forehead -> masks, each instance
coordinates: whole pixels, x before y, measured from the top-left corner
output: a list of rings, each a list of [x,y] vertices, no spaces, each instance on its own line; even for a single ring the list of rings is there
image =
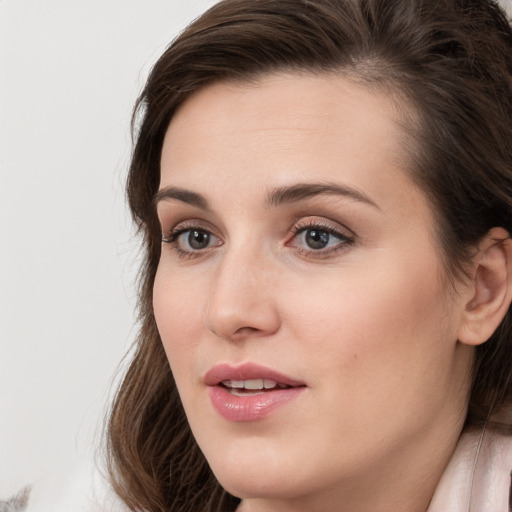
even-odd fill
[[[182,104],[173,118],[167,132],[167,147],[177,137],[188,142],[201,139],[205,143],[212,141],[216,144],[226,136],[247,140],[259,138],[264,133],[277,135],[283,146],[292,138],[310,138],[312,143],[319,139],[338,137],[338,142],[359,148],[369,140],[374,140],[376,144],[393,142],[396,150],[400,150],[399,144],[405,133],[400,127],[404,124],[403,115],[405,109],[399,111],[397,98],[385,92],[379,92],[339,74],[329,73],[317,75],[302,73],[266,75],[250,83],[219,82],[198,91]],[[341,125],[347,126],[342,138],[339,138]],[[404,151],[394,151],[397,159],[403,156]],[[177,144],[172,149],[177,152],[180,148]],[[384,140],[383,133],[391,136]]]
[[[279,74],[266,76],[253,83],[247,84],[220,82],[209,86],[193,94],[178,110],[168,128],[163,146],[161,162],[161,188],[170,185],[206,189],[210,194],[223,192],[222,185],[236,184],[238,191],[246,189],[252,193],[263,186],[286,186],[295,181],[335,182],[340,180],[352,186],[365,188],[368,194],[381,193],[384,188],[400,191],[404,181],[411,186],[408,174],[409,160],[405,151],[403,121],[396,106],[396,100],[337,74],[322,75],[302,74]]]

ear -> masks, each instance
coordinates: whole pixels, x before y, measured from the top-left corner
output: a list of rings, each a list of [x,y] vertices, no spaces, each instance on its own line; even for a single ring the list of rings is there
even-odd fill
[[[502,228],[492,228],[478,245],[478,251],[473,260],[473,265],[470,300],[466,303],[458,334],[458,340],[462,343],[474,346],[484,343],[494,333],[506,314],[512,299],[512,241],[507,231]]]

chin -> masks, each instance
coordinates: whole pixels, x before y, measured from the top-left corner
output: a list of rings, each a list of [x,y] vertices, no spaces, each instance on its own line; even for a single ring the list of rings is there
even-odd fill
[[[249,498],[264,497],[269,498],[295,494],[296,488],[301,488],[291,469],[297,464],[284,454],[282,449],[265,442],[260,439],[234,440],[226,446],[218,447],[214,452],[207,450],[205,454],[209,464],[215,476],[224,489],[233,495],[242,498]]]
[[[293,476],[288,474],[272,475],[266,472],[264,468],[259,468],[250,475],[245,473],[233,471],[213,471],[219,482],[226,491],[235,496],[242,499],[290,499],[299,497],[305,490],[303,486],[294,479]]]
[[[315,464],[308,465],[303,462],[308,459],[299,453],[287,453],[283,448],[271,443],[264,442],[259,438],[254,443],[249,440],[233,442],[220,453],[207,454],[207,460],[215,476],[224,489],[231,494],[242,499],[254,498],[277,499],[292,499],[300,497],[314,491],[315,486],[321,482],[314,482],[319,478],[329,479],[328,475],[319,475]]]

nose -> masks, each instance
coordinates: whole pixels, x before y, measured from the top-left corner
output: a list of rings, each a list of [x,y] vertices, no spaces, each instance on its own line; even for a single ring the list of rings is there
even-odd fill
[[[220,338],[231,341],[237,341],[245,339],[272,335],[278,331],[280,326],[280,319],[276,297],[276,269],[260,254],[250,254],[243,250],[233,250],[226,253],[217,268],[209,302],[205,314],[205,322],[206,328]]]

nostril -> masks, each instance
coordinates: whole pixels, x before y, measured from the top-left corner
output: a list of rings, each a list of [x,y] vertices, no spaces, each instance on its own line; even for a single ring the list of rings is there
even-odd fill
[[[269,334],[266,330],[255,327],[249,326],[245,326],[237,329],[230,337],[233,341],[239,341],[248,338],[255,338],[262,337]]]
[[[259,331],[259,329],[255,327],[248,326],[246,327],[242,327],[236,330],[234,334],[239,334],[237,333],[244,334],[251,334],[255,333]]]

